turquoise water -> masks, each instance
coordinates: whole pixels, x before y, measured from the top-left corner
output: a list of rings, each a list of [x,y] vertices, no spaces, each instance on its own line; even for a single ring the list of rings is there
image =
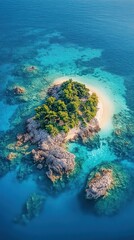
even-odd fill
[[[24,132],[24,123],[26,119],[34,114],[34,108],[42,102],[46,94],[49,84],[53,83],[55,79],[66,76],[71,77],[77,77],[82,82],[96,87],[112,100],[114,107],[114,113],[124,112],[129,118],[121,117],[119,124],[125,128],[129,122],[133,122],[133,113],[134,107],[133,103],[134,55],[134,27],[133,22],[134,2],[131,0],[100,0],[94,1],[70,0],[66,1],[58,0],[27,0],[19,1],[5,0],[4,2],[0,0],[1,5],[0,12],[0,50],[0,95],[1,99],[0,104],[0,120],[1,142],[0,149],[1,159],[9,147],[8,144],[14,142],[17,132]],[[71,240],[75,238],[79,240],[117,239],[120,240],[134,239],[134,225],[133,220],[134,204],[133,199],[125,204],[115,216],[110,217],[98,216],[87,210],[83,209],[80,202],[79,197],[89,173],[97,165],[104,162],[110,162],[116,160],[122,162],[132,170],[134,166],[133,161],[133,147],[128,155],[123,156],[123,149],[120,150],[120,157],[115,148],[108,143],[112,138],[112,132],[116,125],[112,125],[105,131],[100,131],[99,146],[93,149],[88,146],[84,146],[79,143],[69,143],[68,147],[70,151],[76,154],[80,172],[55,197],[54,192],[50,194],[47,190],[47,182],[41,183],[41,187],[45,190],[40,189],[34,174],[32,174],[22,182],[18,182],[16,175],[17,169],[11,171],[0,179],[0,215],[1,223],[0,232],[1,240],[10,239],[17,240],[28,239],[32,240],[37,239],[41,240],[45,239],[50,240],[54,238]],[[13,220],[20,212],[23,204],[26,200],[29,194],[35,192],[41,192],[47,196],[44,206],[43,212],[36,218],[31,221],[28,225],[24,226],[14,224]],[[20,98],[12,97],[7,94],[7,89],[16,85],[24,86],[26,90],[24,97]],[[27,74],[24,70],[25,66],[34,65],[39,69],[35,75]],[[129,135],[123,134],[124,140],[129,140]],[[132,144],[133,146],[133,138],[131,138]]]

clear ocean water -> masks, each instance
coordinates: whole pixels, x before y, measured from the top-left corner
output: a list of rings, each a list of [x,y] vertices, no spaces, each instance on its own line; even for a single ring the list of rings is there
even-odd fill
[[[107,95],[114,101],[115,113],[126,111],[134,110],[133,98],[134,94],[134,0],[128,0],[29,0],[0,0],[0,113],[0,130],[1,135],[6,134],[18,124],[22,132],[24,120],[33,113],[34,108],[39,105],[45,96],[45,91],[48,87],[48,82],[51,84],[55,79],[63,76],[76,77],[80,77],[82,82],[94,85],[104,90]],[[110,148],[106,139],[112,135],[110,130],[100,133],[101,141],[100,147],[91,151],[87,148],[76,143],[70,143],[68,147],[74,153],[76,148],[80,148],[77,154],[81,157],[81,171],[79,175],[66,190],[53,197],[48,195],[45,203],[43,212],[26,226],[14,224],[13,220],[20,211],[22,206],[29,194],[38,191],[38,186],[32,175],[21,183],[17,181],[15,171],[12,171],[0,179],[0,240],[45,240],[60,239],[71,240],[75,238],[78,240],[101,240],[105,239],[112,240],[134,240],[134,201],[132,200],[114,216],[109,217],[97,216],[90,212],[83,211],[80,205],[78,197],[89,171],[102,162],[115,160],[117,157],[114,151]],[[7,86],[18,85],[24,86],[27,90],[27,95],[25,101],[19,102],[10,100],[6,94]],[[21,75],[19,71],[22,66],[35,65],[40,69],[41,74],[32,78],[28,76]],[[7,145],[5,137],[2,147]],[[125,159],[125,163],[129,164],[129,159]],[[131,160],[132,169],[134,163]]]

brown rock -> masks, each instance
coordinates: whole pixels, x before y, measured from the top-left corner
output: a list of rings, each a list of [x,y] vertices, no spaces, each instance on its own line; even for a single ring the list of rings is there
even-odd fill
[[[14,94],[19,95],[24,93],[25,91],[25,89],[24,88],[19,86],[15,86],[13,90],[14,90]]]
[[[12,151],[7,157],[7,159],[11,161],[12,160],[16,158],[17,156],[17,154],[13,153]]]

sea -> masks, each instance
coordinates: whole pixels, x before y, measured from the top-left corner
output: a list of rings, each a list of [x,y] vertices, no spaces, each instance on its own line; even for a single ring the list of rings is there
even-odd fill
[[[134,107],[133,99],[134,93],[134,0],[128,0],[12,0],[0,0],[0,136],[1,140],[0,149],[1,159],[6,151],[9,150],[9,142],[12,144],[14,140],[13,131],[21,132],[25,131],[25,122],[28,117],[34,115],[34,109],[42,103],[45,98],[47,89],[58,78],[67,77],[69,78],[78,77],[80,81],[89,85],[91,84],[103,91],[110,98],[114,105],[115,114],[119,114],[124,116],[128,115],[128,118],[122,117],[121,124],[126,127],[130,118],[131,124],[134,119],[133,115]],[[133,149],[133,144],[134,134],[131,138],[132,147],[130,152],[125,156],[122,147],[119,151],[108,143],[112,137],[112,132],[115,126],[111,126],[105,131],[100,131],[99,137],[100,145],[94,148],[75,142],[67,144],[68,150],[76,155],[76,159],[79,158],[80,168],[74,180],[62,190],[55,194],[54,192],[50,194],[46,187],[40,189],[39,185],[35,179],[34,174],[30,174],[27,178],[22,181],[18,181],[16,174],[17,168],[13,168],[7,173],[2,175],[0,179],[0,240],[50,240],[54,239],[63,240],[134,240],[134,196],[117,212],[111,216],[99,215],[82,207],[79,196],[85,185],[86,180],[91,170],[95,167],[104,162],[108,162],[117,161],[121,164],[134,168]],[[35,192],[40,192],[47,195],[42,213],[24,225],[14,223],[14,219],[21,211],[22,207],[29,195]],[[10,89],[14,86],[20,86],[25,88],[26,92],[25,96],[17,97],[10,94]],[[36,66],[38,70],[35,74],[29,74],[25,71],[28,66]],[[123,141],[127,136],[127,141],[129,137],[126,133],[123,136]],[[43,185],[48,184],[44,181]]]

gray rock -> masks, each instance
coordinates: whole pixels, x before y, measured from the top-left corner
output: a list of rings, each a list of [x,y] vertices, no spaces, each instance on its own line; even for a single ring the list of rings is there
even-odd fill
[[[68,174],[74,170],[75,166],[75,156],[72,154],[68,152],[62,148],[57,146],[55,149],[50,150],[48,157],[46,159],[46,164],[48,168],[47,176],[53,181],[54,181],[59,178],[61,178],[64,174]]]
[[[72,172],[74,171],[75,165],[75,155],[72,154],[65,150],[64,145],[66,137],[66,133],[59,133],[57,136],[53,137],[50,135],[44,130],[40,128],[40,124],[33,118],[31,118],[27,120],[27,133],[18,136],[19,143],[20,142],[25,144],[28,140],[29,141],[33,144],[37,144],[38,148],[32,150],[32,153],[34,161],[37,165],[38,166],[43,163],[43,169],[45,165],[47,167],[47,171],[46,173],[49,178],[53,181],[58,180],[56,179],[62,178],[63,175],[67,175]],[[79,136],[83,139],[93,135],[94,133],[98,131],[99,125],[98,127],[98,123],[95,119],[89,126],[88,124],[88,128],[81,128],[81,130]]]
[[[37,167],[39,170],[43,169],[43,165],[42,164],[38,164]]]
[[[113,177],[112,170],[110,169],[102,169],[98,172],[97,172],[93,178],[89,180],[87,185],[86,192],[86,198],[89,199],[97,199],[101,197],[106,195],[108,191],[108,190],[112,188],[113,181]]]

